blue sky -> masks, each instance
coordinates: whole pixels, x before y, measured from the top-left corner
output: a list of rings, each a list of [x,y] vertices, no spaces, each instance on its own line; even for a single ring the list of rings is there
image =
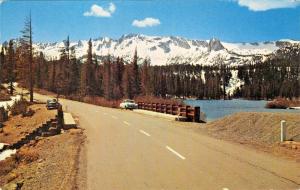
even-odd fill
[[[0,0],[1,42],[13,38],[19,37],[24,24],[24,20],[31,9],[35,42],[49,42],[64,40],[68,34],[72,40],[95,38],[106,36],[114,38],[118,38],[124,34],[134,33],[150,35],[158,35],[167,36],[169,35],[180,36],[193,39],[208,39],[215,37],[228,42],[244,42],[265,41],[283,39],[289,39],[300,40],[300,0],[163,0],[141,0],[101,1],[79,0],[73,1],[69,0],[63,1],[45,1],[40,0],[30,1],[25,1]]]

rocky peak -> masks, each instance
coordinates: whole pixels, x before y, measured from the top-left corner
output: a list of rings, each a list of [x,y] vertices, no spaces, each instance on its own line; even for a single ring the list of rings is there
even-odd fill
[[[209,53],[211,51],[217,51],[225,49],[221,42],[219,42],[221,41],[215,38],[212,38],[209,42],[208,49]]]

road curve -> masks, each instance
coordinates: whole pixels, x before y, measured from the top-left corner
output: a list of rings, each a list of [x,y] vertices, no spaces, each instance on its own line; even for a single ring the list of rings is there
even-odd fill
[[[208,137],[189,128],[181,127],[187,124],[172,122],[167,120],[143,115],[127,111],[96,106],[68,100],[62,100],[64,107],[80,118],[80,124],[85,130],[87,137],[87,180],[88,190],[142,190],[146,189],[183,190],[221,190],[288,189],[295,190],[300,189],[300,164],[290,160],[279,158],[238,145]],[[36,98],[46,100],[47,96],[36,95]]]

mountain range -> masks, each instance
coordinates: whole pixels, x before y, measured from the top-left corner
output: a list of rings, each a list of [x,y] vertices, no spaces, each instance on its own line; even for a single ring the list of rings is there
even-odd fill
[[[113,57],[121,57],[127,62],[131,62],[135,49],[137,49],[139,60],[147,59],[151,59],[151,65],[182,64],[186,63],[191,64],[211,65],[218,64],[222,58],[223,63],[233,66],[250,63],[252,62],[253,57],[264,59],[276,51],[289,45],[300,44],[300,41],[288,40],[269,41],[250,43],[232,43],[224,42],[214,38],[207,40],[194,40],[181,37],[168,36],[164,37],[160,36],[150,36],[139,34],[131,34],[127,35],[124,35],[118,39],[114,39],[106,37],[96,39],[92,39],[93,51],[100,58],[109,55]],[[48,59],[54,58],[59,58],[59,52],[62,47],[64,47],[64,42],[56,42],[52,43],[35,43],[34,47],[36,51],[42,51]],[[88,44],[88,40],[80,40],[75,42],[71,42],[70,47],[74,46],[76,51],[76,58],[82,58],[87,54]]]

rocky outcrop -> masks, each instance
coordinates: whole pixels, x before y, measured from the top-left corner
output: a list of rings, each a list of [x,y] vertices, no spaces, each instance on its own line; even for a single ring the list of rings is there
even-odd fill
[[[220,40],[214,38],[209,41],[208,49],[209,53],[211,51],[217,51],[225,49],[221,42],[220,41]]]

